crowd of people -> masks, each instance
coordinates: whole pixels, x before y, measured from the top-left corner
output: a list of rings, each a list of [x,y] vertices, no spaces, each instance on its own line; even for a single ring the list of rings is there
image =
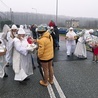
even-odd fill
[[[55,38],[53,38],[52,33],[53,32],[55,27],[51,27],[47,28],[43,26],[39,26],[37,27],[36,25],[32,25],[30,29],[32,31],[32,35],[34,36],[28,35],[27,35],[23,25],[20,25],[18,28],[14,23],[11,28],[7,25],[5,24],[3,28],[3,33],[0,39],[0,43],[1,47],[0,50],[0,58],[2,58],[3,59],[0,65],[0,76],[1,78],[5,77],[9,77],[8,76],[5,70],[5,67],[7,67],[11,66],[14,72],[15,76],[14,75],[14,80],[19,82],[19,83],[23,84],[27,83],[25,81],[29,79],[28,76],[32,75],[35,68],[33,59],[32,55],[36,50],[37,60],[39,65],[42,71],[43,77],[43,78],[39,83],[44,86],[48,86],[49,82],[51,84],[53,84],[53,73],[54,75],[53,69],[53,65],[54,51],[54,47],[58,47],[59,45],[58,38],[57,40],[56,34],[59,32],[54,33]],[[54,41],[55,43],[55,44],[53,43]]]
[[[49,82],[51,84],[53,84],[53,73],[54,75],[53,66],[53,60],[55,52],[55,48],[59,50],[60,45],[59,44],[59,32],[57,27],[53,21],[51,21],[48,25],[50,26],[48,27],[42,26],[42,25],[37,27],[37,26],[33,24],[30,28],[31,31],[33,36],[26,35],[26,31],[24,29],[23,25],[20,25],[18,28],[14,23],[11,28],[7,25],[5,24],[3,28],[3,34],[0,39],[0,76],[1,78],[6,77],[8,77],[7,73],[5,71],[5,67],[12,66],[15,76],[14,75],[14,80],[19,82],[19,83],[23,84],[26,82],[23,82],[29,79],[29,78],[27,77],[33,74],[33,69],[35,69],[32,53],[34,53],[34,51],[38,51],[36,53],[37,57],[37,61],[41,70],[41,73],[43,77],[44,78],[40,80],[39,83],[44,86],[48,86]],[[98,62],[98,38],[92,35],[93,31],[92,29],[88,30],[83,30],[77,34],[74,31],[72,27],[70,27],[68,33],[67,31],[66,38],[65,36],[66,42],[67,56],[69,57],[73,55],[77,56],[79,58],[87,58],[86,48],[86,44],[90,47],[92,48],[93,56],[93,61]],[[78,39],[77,42],[76,44],[76,39]]]
[[[87,59],[87,47],[85,46],[87,46],[92,49],[93,55],[93,60],[94,62],[98,62],[98,37],[93,35],[94,30],[93,29],[87,30],[85,30],[85,29],[80,32],[76,34],[73,29],[72,26],[70,29],[69,27],[69,32],[67,33],[65,38],[66,40],[67,54],[68,58],[69,57],[74,54],[76,56],[81,59]],[[76,44],[76,39],[78,39],[77,42]]]

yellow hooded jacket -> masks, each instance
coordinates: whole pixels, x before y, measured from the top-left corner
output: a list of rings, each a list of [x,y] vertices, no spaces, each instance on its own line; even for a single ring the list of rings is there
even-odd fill
[[[40,39],[37,40],[38,44],[38,58],[41,60],[45,60],[46,61],[52,59],[54,56],[53,45],[53,41],[52,37],[49,32],[46,31],[45,34],[44,32]]]

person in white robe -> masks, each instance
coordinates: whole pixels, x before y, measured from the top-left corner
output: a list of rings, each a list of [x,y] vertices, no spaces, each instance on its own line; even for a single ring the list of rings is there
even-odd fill
[[[67,54],[68,58],[72,53],[73,55],[75,47],[76,46],[76,42],[74,37],[76,36],[76,33],[74,32],[72,26],[71,28],[70,26],[69,31],[66,35],[66,42]]]
[[[1,38],[4,40],[4,43],[7,47],[7,40],[8,42],[7,38],[7,34],[10,30],[10,28],[6,23],[3,27],[2,34]]]
[[[2,39],[0,37],[0,78],[7,77],[8,77],[8,76],[5,71],[6,61],[5,59],[6,49],[5,45]]]
[[[8,50],[8,44],[7,35],[9,31],[10,33],[10,27],[6,24],[3,26],[2,35],[1,37],[5,45],[7,50]],[[5,56],[7,62],[7,57],[8,51],[6,51],[6,55]]]
[[[74,55],[78,57],[79,58],[86,59],[87,57],[86,45],[84,44],[86,43],[85,34],[86,30],[83,30],[76,35],[77,36],[79,37],[74,53]]]
[[[81,30],[83,31],[79,33],[75,36],[79,36],[79,37],[75,50],[74,55],[78,57],[78,58],[85,59],[87,58],[87,54],[86,45],[87,44],[91,41],[89,40],[93,40],[92,39],[91,33],[95,32],[91,29],[89,30]]]
[[[14,23],[11,28],[11,31],[7,33],[7,37],[8,43],[6,44],[8,44],[6,57],[7,63],[7,65],[12,65],[12,56],[13,48],[12,43],[13,45],[13,40],[17,35],[17,31],[18,29],[16,25]]]
[[[18,37],[14,38],[13,47],[14,45],[13,52],[13,69],[15,73],[15,75],[14,80],[19,81],[24,81],[28,76],[33,74],[32,61],[31,57],[31,53],[27,50],[27,46],[28,44],[27,40],[25,36],[25,31],[21,28],[19,28],[18,35]]]

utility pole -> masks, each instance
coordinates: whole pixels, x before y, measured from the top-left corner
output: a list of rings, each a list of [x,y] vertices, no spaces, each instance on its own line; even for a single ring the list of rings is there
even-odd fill
[[[12,8],[10,8],[10,19],[12,23]]]
[[[58,25],[58,0],[56,0],[56,25]]]
[[[35,21],[36,24],[37,22],[36,23],[37,19],[37,9],[36,8],[32,8],[34,11],[35,9],[36,14]]]

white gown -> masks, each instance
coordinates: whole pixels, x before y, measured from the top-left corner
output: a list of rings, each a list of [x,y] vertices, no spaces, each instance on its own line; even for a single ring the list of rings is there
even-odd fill
[[[76,56],[79,58],[87,58],[87,52],[85,42],[86,44],[87,36],[91,34],[88,33],[88,31],[84,31],[86,32],[81,32],[76,35],[80,36],[77,43],[74,54]]]
[[[79,58],[87,58],[87,54],[86,49],[85,41],[83,37],[83,36],[79,38],[75,49],[74,55],[78,57]]]
[[[72,38],[73,36],[73,39],[68,39],[66,41],[67,54],[67,55],[71,55],[72,52],[73,54],[75,49],[76,43],[75,39],[74,41],[74,36],[76,36],[76,33],[72,31],[70,31],[65,35],[69,38],[71,37]]]
[[[8,42],[7,44],[7,34],[10,30],[10,27],[9,26],[5,24],[3,28],[2,34],[3,33],[1,37],[3,40],[5,45],[7,46]]]
[[[13,64],[12,63],[12,58],[13,46],[13,39],[11,37],[11,32],[8,32],[7,35],[7,40],[8,40],[7,44],[7,48],[6,59],[7,63]]]
[[[15,75],[14,80],[18,81],[22,81],[28,76],[32,74],[33,74],[32,61],[31,56],[30,52],[29,54],[27,50],[26,51],[27,44],[28,44],[26,39],[25,39],[21,41],[17,38],[14,38],[14,43],[13,58],[13,69],[15,73]]]
[[[9,44],[8,41],[9,38],[7,38],[8,36],[7,35],[10,30],[10,27],[9,26],[5,24],[3,28],[2,34],[3,33],[1,37],[3,40],[7,50],[8,50],[9,45],[8,47]],[[8,61],[8,59],[9,55],[8,57],[9,51],[7,51],[6,53],[6,57],[5,55],[6,59],[7,63]]]
[[[3,78],[5,73],[4,69],[6,65],[5,56],[6,55],[2,55],[1,57],[0,55],[0,78]],[[0,38],[0,40],[2,43],[0,46],[3,46],[1,47],[5,48],[5,46],[2,40]]]

